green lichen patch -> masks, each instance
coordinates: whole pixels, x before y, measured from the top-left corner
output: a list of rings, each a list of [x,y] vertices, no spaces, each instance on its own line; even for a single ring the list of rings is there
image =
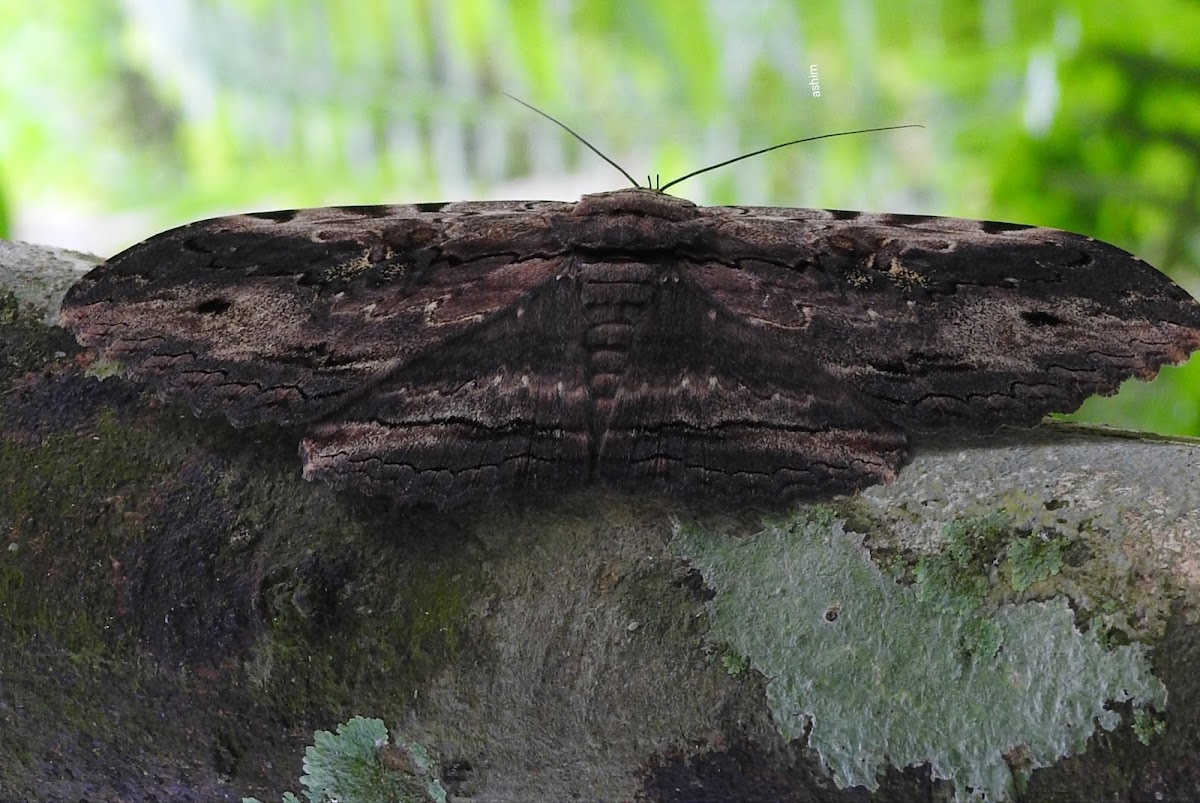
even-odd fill
[[[1133,728],[1139,742],[1145,745],[1149,745],[1158,737],[1164,734],[1166,730],[1166,724],[1165,720],[1151,712],[1139,708],[1134,715]]]
[[[9,291],[0,291],[0,326],[9,326],[16,322],[21,310],[20,304],[13,293]]]
[[[1013,796],[1016,779],[1004,757],[1019,748],[1023,759],[1016,771],[1023,780],[1031,770],[1083,751],[1097,724],[1111,731],[1121,719],[1106,703],[1130,700],[1135,711],[1165,707],[1165,688],[1150,672],[1140,645],[1106,650],[1092,633],[1079,633],[1065,599],[984,608],[950,604],[887,577],[872,563],[860,537],[824,520],[801,516],[788,523],[776,522],[751,538],[737,539],[679,526],[671,548],[698,568],[715,595],[708,605],[712,638],[744,657],[767,678],[767,701],[780,731],[788,739],[799,738],[810,725],[809,744],[830,769],[838,786],[878,787],[877,776],[887,767],[930,765],[933,778],[953,781],[958,799],[1004,800]],[[989,542],[988,531],[978,529],[961,544]],[[990,645],[963,653],[963,644]],[[998,541],[982,551],[995,555]]]
[[[356,803],[446,803],[446,793],[437,777],[438,767],[429,752],[423,745],[400,738],[390,745],[388,732],[382,720],[357,716],[337,726],[337,732],[317,731],[314,735],[314,743],[306,749],[303,765],[305,774],[301,778],[307,800],[317,803],[325,801],[352,801]],[[289,792],[284,794],[284,803],[298,803],[299,798]],[[255,798],[244,798],[242,803],[261,803]]]
[[[1070,596],[1080,626],[1106,628],[1115,638],[1143,642],[1161,638],[1170,617],[1180,609],[1191,623],[1200,618],[1200,563],[1180,558],[1195,551],[1200,525],[1200,487],[1189,467],[1196,465],[1197,443],[1050,425],[1027,431],[1002,432],[989,439],[987,448],[953,441],[921,448],[894,483],[865,490],[855,500],[884,525],[871,532],[867,543],[875,558],[941,552],[946,540],[939,535],[947,524],[988,511],[1002,511],[1012,527],[989,600],[996,601],[1047,597],[1059,592]],[[1048,549],[1007,550],[1014,539],[1028,536],[1049,542],[1065,537],[1070,544],[1048,543]],[[1060,545],[1062,565],[1054,574]],[[911,565],[900,568],[911,579]]]
[[[722,665],[730,676],[737,676],[746,670],[749,665],[749,661],[746,657],[733,652],[726,651],[721,660]]]
[[[1038,582],[1059,574],[1064,564],[1064,555],[1069,544],[1068,540],[1060,537],[1030,536],[1015,539],[1008,548],[1008,557],[1011,570],[1011,585],[1014,591],[1021,592]]]
[[[955,521],[944,528],[945,545],[938,553],[920,558],[915,568],[915,580],[919,598],[946,612],[964,614],[974,610],[984,602],[992,585],[991,576],[1009,529],[1008,521],[998,513]]]
[[[1024,592],[1036,584],[1059,574],[1063,568],[1070,539],[1040,528],[1036,531],[1022,530],[1004,514],[990,513],[985,515],[964,517],[948,524],[942,528],[942,544],[939,551],[918,558],[912,573],[920,598],[947,610],[969,612],[988,602],[998,603]]]
[[[88,366],[86,370],[86,376],[100,380],[103,380],[114,377],[123,377],[127,375],[124,366],[117,362],[101,357],[97,357]]]

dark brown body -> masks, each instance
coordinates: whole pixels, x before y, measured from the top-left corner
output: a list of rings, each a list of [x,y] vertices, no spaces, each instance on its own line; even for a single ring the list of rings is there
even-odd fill
[[[906,456],[906,432],[948,429],[987,431],[1002,423],[1033,424],[1049,411],[1072,411],[1090,394],[1112,392],[1128,376],[1148,377],[1200,347],[1200,306],[1161,273],[1113,246],[1057,230],[954,219],[779,208],[703,207],[653,191],[632,189],[584,197],[578,204],[547,202],[479,203],[316,209],[214,219],[166,232],[109,260],[77,285],[64,303],[63,320],[81,339],[205,414],[222,413],[238,426],[264,421],[310,424],[301,448],[306,475],[409,502],[458,503],[519,483],[554,489],[597,479],[618,488],[738,501],[784,501],[846,491],[891,478]]]

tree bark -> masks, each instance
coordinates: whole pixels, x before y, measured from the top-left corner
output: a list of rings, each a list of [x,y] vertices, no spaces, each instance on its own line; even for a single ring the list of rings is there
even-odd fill
[[[277,800],[284,790],[300,791],[302,753],[312,734],[361,714],[430,749],[452,798],[476,800],[1075,800],[1200,798],[1200,642],[1196,623],[1200,590],[1200,443],[1058,424],[1001,433],[984,441],[924,442],[895,483],[785,514],[689,510],[663,498],[619,496],[597,488],[555,497],[519,494],[456,510],[409,509],[307,483],[300,478],[296,431],[266,426],[237,431],[221,420],[200,420],[89,358],[52,320],[62,293],[93,261],[51,249],[5,242],[0,262],[0,584],[0,798],[51,800]]]

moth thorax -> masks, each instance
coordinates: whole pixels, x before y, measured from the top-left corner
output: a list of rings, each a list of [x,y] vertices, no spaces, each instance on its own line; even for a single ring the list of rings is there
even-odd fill
[[[585,195],[575,207],[573,214],[579,217],[603,216],[619,214],[630,214],[679,222],[693,219],[699,217],[700,209],[690,201],[645,188],[627,188],[621,190]]]

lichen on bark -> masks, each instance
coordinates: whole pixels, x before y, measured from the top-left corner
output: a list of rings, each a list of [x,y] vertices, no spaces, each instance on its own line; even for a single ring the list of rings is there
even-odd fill
[[[1077,631],[1066,598],[1002,605],[990,611],[980,610],[983,594],[964,594],[965,604],[947,604],[946,597],[929,598],[885,575],[872,563],[859,534],[849,532],[824,509],[769,525],[751,538],[738,539],[693,527],[680,527],[671,548],[699,569],[716,596],[707,604],[713,625],[709,636],[748,658],[751,665],[768,678],[766,697],[780,730],[788,740],[805,737],[829,768],[839,786],[878,787],[877,777],[888,762],[900,767],[930,764],[934,777],[954,781],[956,799],[1010,800],[1031,771],[1083,750],[1095,724],[1111,731],[1121,720],[1107,705],[1132,700],[1135,710],[1165,709],[1166,690],[1150,671],[1141,646],[1103,647],[1095,636]],[[979,648],[980,619],[993,630],[986,651]],[[1017,749],[1023,757],[1015,776],[1008,757]]]

